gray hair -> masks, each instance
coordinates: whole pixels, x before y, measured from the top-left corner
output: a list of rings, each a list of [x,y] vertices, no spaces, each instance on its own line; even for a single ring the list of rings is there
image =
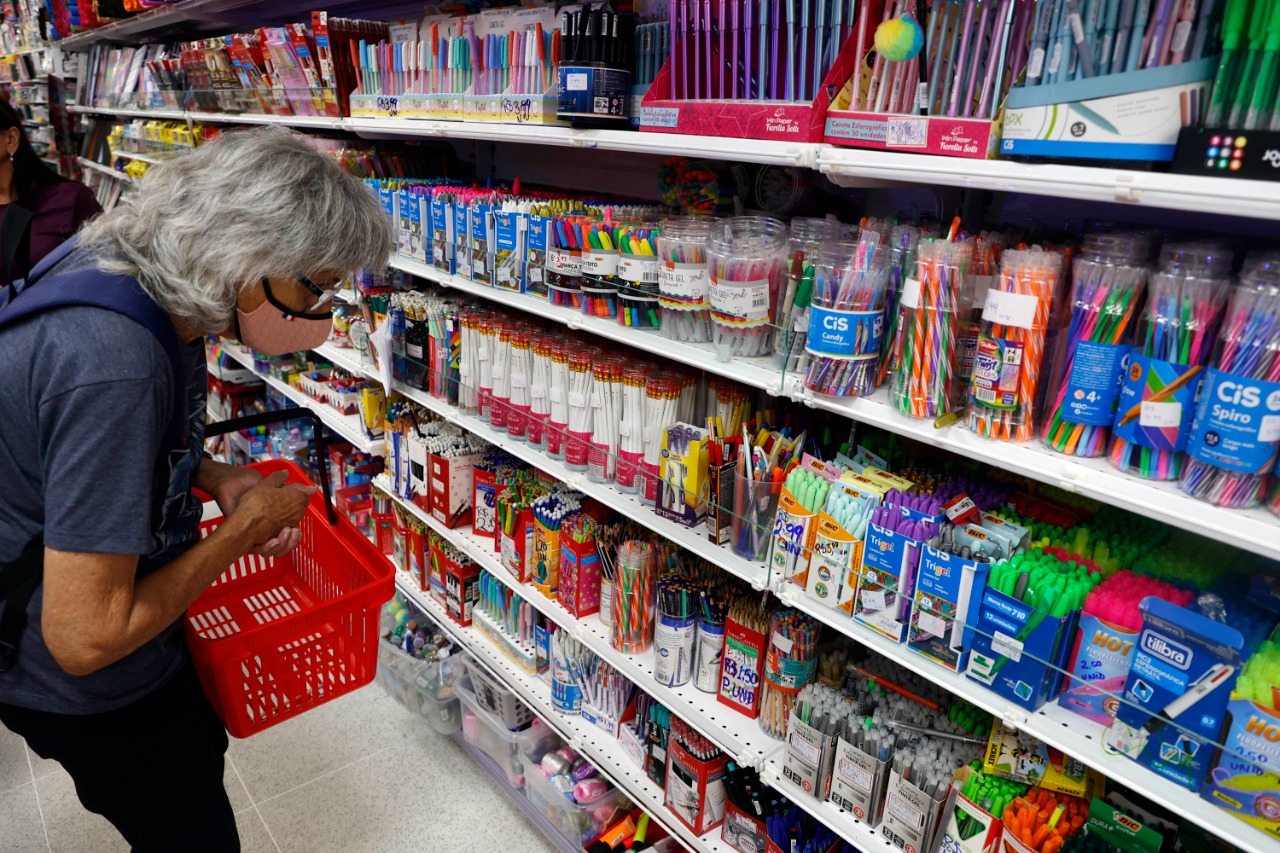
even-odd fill
[[[85,226],[79,244],[98,253],[101,270],[134,276],[161,308],[195,332],[215,335],[226,329],[240,290],[266,277],[289,278],[368,268],[382,273],[393,247],[393,227],[377,199],[358,179],[343,171],[334,159],[311,148],[299,134],[277,127],[227,133],[168,163],[151,167],[132,201],[109,211]]]

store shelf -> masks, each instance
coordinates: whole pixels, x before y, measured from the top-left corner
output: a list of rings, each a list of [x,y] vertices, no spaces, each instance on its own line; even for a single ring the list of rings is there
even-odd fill
[[[98,107],[69,104],[67,108],[69,112],[75,113],[114,116],[122,118],[164,119],[171,120],[185,120],[187,115],[184,111],[172,109],[150,109],[115,107]]]
[[[564,127],[396,118],[348,118],[344,124],[346,129],[368,138],[451,138],[604,150],[653,155],[667,155],[792,166],[813,166],[818,146],[813,144],[660,133],[641,133],[629,130],[592,129],[582,130]]]
[[[584,315],[581,311],[553,305],[544,298],[508,291],[472,281],[461,276],[444,273],[422,262],[396,255],[391,259],[391,266],[434,283],[544,318],[563,323],[571,330],[585,330],[597,336],[629,345],[634,348],[667,358],[777,394],[781,392],[783,385],[782,371],[773,364],[771,359],[737,359],[729,361],[718,360],[710,344],[691,344],[665,339],[658,331],[643,331],[622,326],[614,321]]]
[[[381,441],[368,438],[365,434],[358,415],[344,415],[331,407],[313,399],[299,390],[276,378],[262,373],[257,373],[267,384],[298,405],[312,409],[333,432],[362,452],[381,455],[383,446]],[[254,370],[252,356],[235,346],[224,343],[221,351],[250,370]]]
[[[732,849],[719,838],[721,829],[717,828],[699,837],[673,817],[663,804],[663,793],[626,755],[617,740],[579,718],[561,716],[551,707],[549,685],[535,676],[531,676],[512,665],[490,641],[473,628],[462,627],[450,619],[439,604],[418,589],[415,582],[405,573],[396,571],[396,585],[400,592],[420,609],[430,614],[451,637],[499,679],[505,683],[533,710],[541,717],[577,752],[586,757],[618,788],[624,791],[632,801],[650,814],[652,819],[692,849],[701,853],[732,853]]]
[[[700,691],[690,683],[677,687],[661,684],[654,677],[655,655],[652,649],[641,655],[629,655],[616,651],[610,643],[609,629],[594,615],[579,619],[531,585],[520,582],[503,567],[494,550],[493,540],[475,537],[469,528],[451,530],[411,501],[395,495],[391,482],[383,475],[373,481],[407,511],[422,521],[534,607],[563,628],[642,689],[671,710],[744,766],[756,766],[760,758],[780,748],[781,744],[764,733],[756,720],[749,719],[719,703],[714,694]]]
[[[126,159],[139,161],[155,165],[167,162],[179,154],[177,152],[171,157],[163,157],[155,155],[118,150],[111,152],[112,159]]]
[[[526,442],[513,440],[505,433],[492,429],[488,424],[425,392],[396,382],[393,388],[425,408],[475,434],[626,516],[635,519],[658,534],[746,581],[759,590],[767,587],[767,573],[763,564],[746,560],[721,547],[712,544],[701,529],[694,530],[658,517],[649,506],[643,504],[634,496],[616,491],[611,485],[592,482],[582,472],[568,469],[562,462],[552,459]],[[326,344],[315,351],[326,358],[333,358],[334,348]],[[360,366],[365,375],[377,379],[379,374],[372,368]]]
[[[1268,181],[1193,176],[1133,170],[997,160],[976,160],[824,146],[816,153],[815,167],[843,186],[863,186],[868,179],[913,184],[933,184],[1044,195],[1092,201],[1125,203],[1146,207],[1247,216],[1271,220],[1280,219],[1280,198]]]
[[[816,604],[798,587],[786,583],[778,594],[783,602],[813,615],[824,623],[861,644],[891,658],[902,667],[914,672],[1006,722],[1096,769],[1108,777],[1133,789],[1249,853],[1276,853],[1275,840],[1256,828],[1221,811],[1192,792],[1158,775],[1126,757],[1106,754],[1102,746],[1102,727],[1051,702],[1032,715],[963,675],[948,670],[829,608]]]
[[[634,330],[549,303],[544,299],[493,288],[401,256],[393,256],[392,267],[440,285],[595,334],[775,394],[784,393],[794,401],[833,412],[1031,478],[1157,519],[1173,526],[1265,556],[1280,559],[1280,521],[1264,509],[1240,510],[1213,506],[1183,493],[1176,483],[1152,481],[1115,470],[1105,457],[1087,460],[1050,451],[1038,441],[1022,443],[997,442],[978,437],[959,423],[939,429],[929,421],[911,418],[894,410],[883,390],[869,398],[833,398],[804,391],[800,378],[794,375],[784,382],[779,368],[768,359],[717,360],[709,346],[668,341],[659,334]]]
[[[84,157],[78,157],[77,160],[81,167],[93,170],[107,175],[113,178],[129,183],[133,181],[132,177],[123,172]]]
[[[277,116],[71,106],[72,111],[147,118],[185,118],[192,121],[259,124],[276,123],[292,126],[345,130],[369,139],[426,138],[463,139],[615,151],[651,155],[669,155],[814,168],[843,186],[870,186],[888,184],[934,184],[1136,205],[1149,208],[1213,212],[1280,221],[1280,199],[1267,181],[1181,175],[1159,172],[997,160],[986,161],[839,147],[823,144],[611,130],[579,130],[570,128],[398,118]]]
[[[1032,715],[976,682],[941,667],[899,645],[810,600],[801,589],[783,582],[776,589],[783,603],[810,614],[841,633],[891,659],[945,689],[1145,795],[1250,853],[1275,853],[1274,840],[1258,830],[1213,808],[1188,790],[1162,778],[1125,757],[1107,755],[1101,747],[1101,728],[1051,703]],[[703,536],[659,519],[651,510],[604,486],[584,482],[583,478],[525,444],[509,441],[500,433],[421,392],[401,387],[400,391],[482,437],[502,446],[531,464],[589,494],[684,547],[696,546],[707,560],[742,578],[754,572],[754,585],[763,586],[764,567],[738,559],[729,550],[710,545]],[[690,723],[745,762],[767,760],[771,755],[750,732],[717,728],[723,722],[706,709]],[[492,557],[484,566],[545,613],[555,615],[561,624],[578,621],[538,592],[515,582],[500,566],[491,569]],[[654,695],[680,713],[696,706],[698,693],[670,696]],[[480,546],[465,534],[441,529],[458,547],[471,554]],[[833,827],[852,842],[868,828],[845,821]],[[590,619],[577,631],[586,643],[607,642],[607,635],[590,630]],[[647,686],[653,682],[648,658],[641,658],[631,666],[649,678],[640,682]],[[830,805],[812,803],[818,815],[839,811]],[[335,362],[331,345],[316,351]],[[361,367],[348,356],[350,367]]]

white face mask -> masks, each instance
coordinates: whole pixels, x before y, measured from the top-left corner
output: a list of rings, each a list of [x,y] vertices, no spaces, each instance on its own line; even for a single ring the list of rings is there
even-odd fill
[[[268,279],[264,278],[263,283],[266,300],[254,310],[246,312],[237,307],[234,325],[237,337],[245,345],[266,355],[273,356],[317,348],[326,341],[332,328],[331,312],[324,300],[325,311],[317,313],[298,312],[281,303],[274,297]]]

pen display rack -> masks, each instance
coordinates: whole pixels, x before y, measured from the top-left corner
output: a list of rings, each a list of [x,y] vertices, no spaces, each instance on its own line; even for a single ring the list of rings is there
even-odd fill
[[[952,0],[933,4],[927,15],[918,13],[914,0],[886,4],[880,18],[865,13],[857,25],[876,34],[827,112],[823,141],[839,145],[986,160],[996,154],[1005,93],[1026,62],[1025,27],[1033,4],[1004,0]]]
[[[839,84],[848,78],[871,33],[859,32],[849,24],[842,24],[835,10],[845,4],[816,2],[817,18],[810,18],[810,2],[803,2],[798,24],[795,17],[800,4],[774,0],[711,3],[689,0],[672,21],[671,53],[641,102],[641,131],[732,137],[793,142],[821,142],[826,113]],[[835,55],[824,75],[810,65],[814,59],[831,52]],[[862,6],[866,14],[878,15],[882,0],[870,0]]]
[[[1009,90],[1000,149],[1005,156],[1072,158],[1103,160],[1172,161],[1181,129],[1197,125],[1206,105],[1218,57],[1208,57],[1173,65],[1155,66],[1134,71]]]

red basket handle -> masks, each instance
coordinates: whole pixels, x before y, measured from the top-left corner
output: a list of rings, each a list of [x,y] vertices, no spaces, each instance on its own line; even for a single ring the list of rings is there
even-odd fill
[[[283,409],[239,417],[207,425],[204,437],[210,438],[236,431],[270,425],[283,421],[305,418],[312,421],[317,450],[319,482],[324,498],[326,513],[331,526],[338,525],[338,517],[334,506],[333,491],[329,481],[324,426],[317,413],[306,407],[292,407]]]

